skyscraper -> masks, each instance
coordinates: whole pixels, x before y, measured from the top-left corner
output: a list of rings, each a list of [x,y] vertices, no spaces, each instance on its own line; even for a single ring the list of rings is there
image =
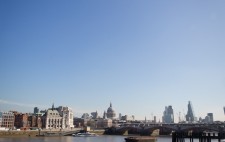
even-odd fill
[[[224,108],[224,115],[225,113],[225,106]]]
[[[212,123],[214,121],[213,117],[213,113],[207,113],[208,120],[207,121],[208,123]]]
[[[186,117],[186,121],[193,122],[195,120],[194,111],[191,103],[189,100],[188,105],[188,109]]]
[[[39,108],[38,107],[34,107],[34,114],[39,113]]]
[[[162,119],[164,123],[174,123],[174,116],[172,106],[168,106],[168,108],[166,105],[164,112],[163,111],[163,115]]]

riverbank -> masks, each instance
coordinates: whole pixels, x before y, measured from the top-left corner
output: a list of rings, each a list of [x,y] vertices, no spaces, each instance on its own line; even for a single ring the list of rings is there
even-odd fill
[[[39,132],[37,131],[0,131],[0,137],[33,137],[39,134]]]
[[[18,131],[14,131],[10,130],[12,131],[0,131],[0,137],[37,137],[35,136],[39,135],[39,131],[38,130],[34,130]],[[94,133],[98,135],[103,135],[104,133],[104,131],[102,130],[93,130],[89,132]],[[40,132],[41,134],[44,133],[52,132],[55,133],[61,133],[61,131],[42,131]]]

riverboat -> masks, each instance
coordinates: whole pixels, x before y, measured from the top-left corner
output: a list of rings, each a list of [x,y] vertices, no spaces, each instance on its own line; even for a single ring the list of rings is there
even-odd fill
[[[72,136],[77,137],[94,137],[98,136],[98,135],[94,133],[84,132],[85,133],[80,133],[72,134]]]

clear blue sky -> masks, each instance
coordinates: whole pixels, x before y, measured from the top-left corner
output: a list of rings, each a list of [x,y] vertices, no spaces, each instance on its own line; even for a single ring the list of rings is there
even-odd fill
[[[90,113],[97,110],[101,114],[108,108],[111,100],[116,113],[135,115],[137,119],[150,119],[153,114],[160,120],[165,106],[172,105],[177,119],[179,111],[183,115],[187,110],[188,100],[192,102],[197,117],[205,117],[207,112],[213,112],[216,120],[225,120],[223,110],[225,95],[225,0],[192,0],[188,1],[178,0],[87,0],[71,0],[65,1],[47,0],[0,0],[0,110],[7,111],[12,109],[24,112],[33,112],[33,107],[48,108],[54,102],[56,106],[63,105],[70,106],[77,115],[84,112]]]

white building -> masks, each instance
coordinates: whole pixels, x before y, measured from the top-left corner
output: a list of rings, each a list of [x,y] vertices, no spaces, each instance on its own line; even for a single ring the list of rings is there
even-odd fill
[[[0,127],[10,128],[14,128],[14,124],[15,118],[13,113],[11,112],[0,112]]]
[[[54,104],[53,103],[52,108],[48,109],[42,118],[43,124],[43,128],[48,129],[67,129],[72,128],[74,127],[73,122],[73,114],[72,109],[68,108],[70,107],[65,107],[61,106],[57,108],[54,108]]]
[[[63,118],[63,127],[64,125],[63,129],[74,128],[73,121],[73,113],[71,108],[67,107],[65,107],[61,106],[57,108],[58,111]]]
[[[130,116],[126,115],[125,116],[121,116],[121,120],[130,121],[134,121],[135,119],[134,115]]]

